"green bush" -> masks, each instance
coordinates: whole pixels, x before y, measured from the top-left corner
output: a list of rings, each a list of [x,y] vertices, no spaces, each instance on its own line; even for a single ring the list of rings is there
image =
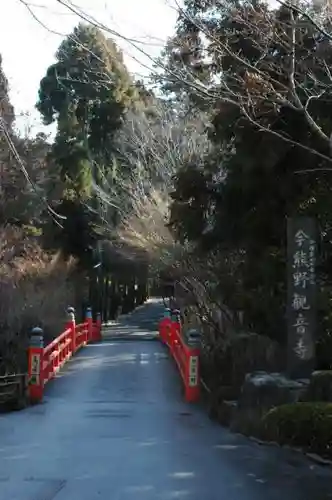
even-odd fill
[[[282,405],[271,410],[264,416],[262,421],[264,438],[270,441],[275,441],[281,444],[288,444],[293,446],[300,447],[323,456],[332,458],[332,403],[328,403],[320,402],[316,403],[308,402],[302,402]]]
[[[312,374],[309,385],[306,391],[301,400],[301,401],[306,402],[310,401],[313,402],[332,402],[332,370],[326,370],[322,371],[317,371]]]

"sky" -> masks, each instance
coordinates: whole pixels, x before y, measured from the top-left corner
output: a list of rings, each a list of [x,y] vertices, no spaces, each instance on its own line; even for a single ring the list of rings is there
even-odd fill
[[[60,4],[58,0],[1,0],[0,52],[3,58],[3,68],[9,81],[11,100],[17,115],[16,126],[23,133],[29,132],[33,134],[39,131],[49,132],[41,124],[38,112],[34,109],[40,80],[45,74],[47,67],[54,62],[54,55],[64,36],[72,31],[81,19]],[[91,16],[112,30],[126,37],[144,42],[138,45],[148,56],[120,38],[113,37],[122,49],[128,69],[139,77],[148,75],[153,64],[149,57],[157,57],[168,36],[172,35],[177,17],[176,0],[64,0],[66,2],[79,7],[81,11]],[[24,1],[30,7],[31,11],[23,5]]]

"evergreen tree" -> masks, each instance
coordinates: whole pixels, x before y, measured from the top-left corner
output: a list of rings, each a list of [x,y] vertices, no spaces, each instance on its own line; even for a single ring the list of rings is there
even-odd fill
[[[126,111],[134,105],[138,93],[124,64],[122,54],[113,41],[105,37],[101,31],[91,25],[79,24],[70,35],[63,40],[56,54],[56,62],[50,66],[40,84],[39,95],[37,106],[46,124],[57,123],[57,132],[49,159],[52,164],[52,173],[53,179],[58,171],[62,186],[62,192],[55,204],[58,211],[64,211],[68,219],[64,224],[58,238],[49,239],[49,244],[57,242],[66,251],[86,260],[86,251],[90,252],[97,237],[95,232],[98,210],[98,202],[92,191],[93,181],[98,183],[100,179],[113,166],[113,144],[115,132],[121,127]],[[81,231],[73,230],[73,219],[75,228],[86,228]],[[88,204],[92,208],[95,212],[87,209]]]
[[[89,196],[91,187],[91,178],[97,175],[95,167],[96,161],[101,168],[109,163],[112,153],[112,138],[121,125],[124,114],[136,98],[137,93],[126,68],[120,51],[112,40],[107,40],[101,31],[89,25],[80,24],[74,30],[61,44],[56,54],[57,61],[48,68],[45,77],[41,80],[37,108],[43,116],[46,125],[56,121],[58,130],[53,150],[53,156],[58,165],[61,177],[68,187],[71,197],[85,198]]]
[[[286,217],[303,214],[316,216],[321,228],[323,258],[318,277],[331,284],[331,192],[332,179],[330,170],[322,173],[319,169],[329,166],[329,143],[324,137],[332,130],[331,111],[332,86],[324,67],[329,67],[332,60],[331,45],[319,28],[312,23],[305,12],[296,14],[284,7],[273,10],[260,1],[247,4],[228,2],[218,9],[209,1],[187,0],[178,21],[177,30],[165,56],[168,67],[164,89],[182,97],[186,95],[196,107],[210,114],[210,138],[213,144],[213,152],[196,162],[184,164],[176,176],[176,186],[173,196],[171,223],[183,240],[195,242],[198,252],[219,252],[221,293],[227,304],[234,310],[243,310],[246,323],[259,332],[284,340],[286,331],[285,319],[286,281]],[[315,9],[324,25],[327,32],[331,32],[331,22]],[[329,315],[326,309],[320,313],[322,322]],[[290,84],[292,66],[295,77],[294,85]],[[293,59],[289,56],[290,46],[294,48]]]

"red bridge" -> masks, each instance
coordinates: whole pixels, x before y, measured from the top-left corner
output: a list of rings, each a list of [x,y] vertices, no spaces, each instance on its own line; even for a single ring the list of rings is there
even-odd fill
[[[37,403],[22,411],[0,415],[0,500],[150,500],[154,499],[223,500],[280,500],[325,500],[331,497],[332,474],[330,470],[314,464],[298,453],[276,447],[262,446],[242,436],[237,435],[209,420],[204,406],[199,401],[199,374],[197,338],[183,339],[175,317],[164,314],[159,339],[157,326],[165,311],[159,300],[152,300],[112,325],[94,323],[89,312],[86,322],[75,326],[72,310],[64,332],[44,349],[41,330],[34,330],[30,350],[30,397]]]

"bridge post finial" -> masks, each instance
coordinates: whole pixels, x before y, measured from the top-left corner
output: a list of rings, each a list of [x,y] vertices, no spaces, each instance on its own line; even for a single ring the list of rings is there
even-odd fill
[[[96,339],[94,340],[100,341],[102,338],[101,334],[102,326],[102,316],[100,312],[99,311],[96,315],[96,322],[97,332]]]
[[[89,306],[86,311],[86,321],[87,325],[86,334],[86,342],[90,342],[92,340],[93,334],[93,323],[92,312],[92,308]]]
[[[75,320],[75,308],[71,306],[70,305],[67,309],[68,320],[71,321]]]
[[[75,353],[76,349],[76,326],[75,311],[74,307],[70,306],[67,309],[68,321],[66,327],[66,329],[70,329],[71,331],[71,337],[70,354],[72,355]]]

